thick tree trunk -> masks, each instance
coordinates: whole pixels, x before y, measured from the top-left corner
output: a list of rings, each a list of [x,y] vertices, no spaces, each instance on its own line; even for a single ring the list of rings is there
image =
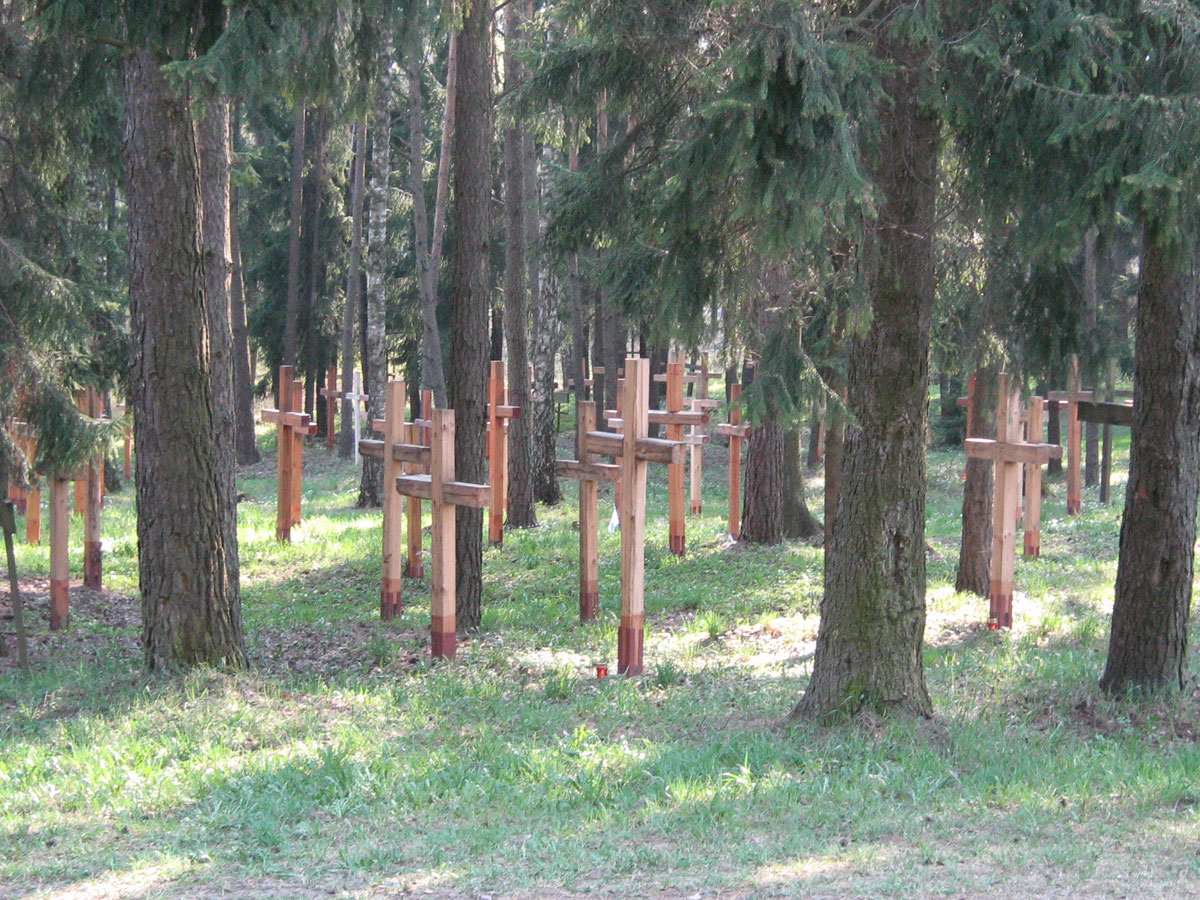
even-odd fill
[[[1108,659],[1100,685],[1107,693],[1119,695],[1130,690],[1182,689],[1186,681],[1187,626],[1192,588],[1198,483],[1200,476],[1200,299],[1194,238],[1181,249],[1169,246],[1169,238],[1151,224],[1144,232],[1135,350],[1134,405],[1129,474],[1120,538],[1120,548]]]
[[[230,288],[234,378],[234,412],[238,464],[249,465],[259,462],[261,458],[256,441],[254,410],[254,373],[251,367],[243,268],[237,214],[236,191],[231,186],[230,219],[230,243],[233,268]]]
[[[320,323],[316,318],[323,281],[324,270],[321,248],[321,215],[328,146],[329,116],[327,108],[321,108],[312,119],[312,163],[305,189],[304,237],[307,251],[307,270],[305,274],[303,307],[301,315],[306,392],[304,410],[315,418],[320,435],[325,433],[327,405],[321,399],[317,391],[324,378],[326,367],[324,340]]]
[[[490,4],[472,3],[468,9],[458,36],[457,120],[453,147],[455,238],[450,261],[452,284],[452,367],[448,390],[450,406],[456,411],[456,473],[459,481],[484,482],[486,451],[485,407],[488,346],[489,237],[489,205],[491,194],[491,79]],[[481,625],[482,568],[482,509],[460,508],[457,513],[456,544],[457,583],[456,588],[457,627],[462,630],[475,630]]]
[[[366,122],[364,116],[355,123],[351,186],[351,241],[347,272],[346,298],[343,313],[341,341],[341,381],[343,391],[350,391],[354,384],[354,364],[358,317],[362,304],[362,276],[361,269],[366,149]],[[358,402],[344,399],[342,403],[341,430],[339,437],[338,454],[340,458],[347,459],[354,457],[354,436],[353,417],[357,414]]]
[[[784,538],[783,528],[784,456],[785,431],[776,421],[767,421],[752,427],[746,447],[743,493],[742,527],[739,540],[755,544],[773,545],[781,543]]]
[[[125,57],[125,157],[127,180],[132,351],[130,378],[137,448],[138,554],[143,613],[143,643],[147,667],[156,669],[201,664],[240,666],[245,663],[235,547],[227,544],[227,515],[234,506],[228,462],[220,460],[211,361],[208,353],[210,321],[204,280],[200,159],[189,97],[172,90],[152,54],[141,50]]]
[[[293,129],[290,183],[288,264],[282,365],[295,365],[298,359],[299,345],[299,325],[301,298],[301,245],[303,210],[303,171],[304,167],[306,110],[302,100],[297,100]]]
[[[437,290],[438,272],[431,257],[430,230],[426,199],[424,174],[425,148],[421,80],[423,65],[423,35],[419,28],[414,27],[406,70],[408,86],[409,120],[409,160],[412,191],[416,255],[421,303],[422,332],[421,337],[421,387],[432,391],[436,406],[444,408],[447,401],[442,356],[441,338],[437,320]]]
[[[866,258],[875,260],[869,283],[873,317],[867,334],[854,340],[850,355],[849,396],[857,427],[847,429],[840,498],[826,560],[825,591],[811,681],[793,716],[822,717],[837,713],[851,714],[864,707],[891,713],[931,715],[931,705],[923,674],[922,649],[925,620],[925,438],[928,361],[934,289],[933,235],[935,212],[938,123],[926,107],[928,47],[883,34],[876,40],[875,55],[896,67],[884,78],[885,98],[878,106],[881,136],[868,165],[882,201]],[[898,4],[893,2],[879,8],[881,32]]]
[[[384,278],[387,248],[388,184],[391,168],[390,148],[391,126],[391,83],[392,43],[387,38],[379,53],[373,113],[367,260],[367,292],[366,355],[365,362],[368,378],[365,384],[370,397],[368,404],[368,420],[383,418],[386,386],[388,378],[386,344],[386,283]],[[363,456],[358,507],[374,507],[381,505],[383,469],[381,460]]]
[[[503,161],[505,184],[505,329],[507,340],[507,381],[510,403],[521,409],[521,416],[510,421],[509,438],[507,501],[507,526],[516,528],[535,527],[537,523],[533,492],[531,422],[526,297],[528,274],[525,253],[526,237],[524,131],[515,118],[503,133]],[[511,1],[506,11],[505,90],[512,91],[522,80],[524,74],[515,54],[523,42],[519,6]]]
[[[992,533],[993,487],[994,462],[969,457],[966,461],[966,476],[963,487],[961,544],[955,586],[957,591],[973,593],[983,597],[989,596]],[[997,371],[994,365],[979,369],[976,375],[973,405],[970,413],[972,432],[968,437],[994,439],[996,435],[995,413],[997,402]]]

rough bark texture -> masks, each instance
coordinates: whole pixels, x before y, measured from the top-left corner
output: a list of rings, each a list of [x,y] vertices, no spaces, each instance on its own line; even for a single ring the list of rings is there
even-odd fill
[[[938,124],[925,105],[928,47],[883,34],[876,39],[875,54],[895,66],[884,79],[885,99],[878,106],[882,136],[866,161],[879,193],[880,209],[865,256],[873,268],[869,282],[873,317],[868,333],[854,339],[850,355],[849,405],[858,427],[847,428],[840,498],[825,563],[825,593],[810,685],[792,714],[808,718],[851,713],[865,707],[889,713],[931,715],[931,705],[923,674],[922,648],[925,619],[925,437],[928,360],[934,289],[933,239]],[[897,4],[886,3],[877,12],[882,30]]]
[[[751,429],[746,449],[743,495],[742,527],[739,539],[749,543],[772,545],[780,543],[784,538],[782,521],[784,473],[784,429],[775,421],[761,423]]]
[[[540,235],[540,198],[536,142],[527,130],[523,150],[526,178],[526,242],[528,263],[531,316],[531,358],[533,373],[530,396],[532,410],[531,435],[531,457],[534,498],[537,502],[554,504],[563,498],[555,470],[556,447],[555,356],[564,330],[557,314],[557,297],[549,281],[543,285],[541,268]],[[526,17],[532,16],[532,2],[526,5]]]
[[[230,245],[233,265],[230,288],[230,300],[233,349],[234,383],[234,412],[238,464],[249,465],[259,462],[261,458],[256,442],[254,408],[254,374],[251,364],[243,269],[238,226],[236,193],[231,186],[230,215]]]
[[[1186,677],[1187,624],[1192,588],[1198,481],[1200,477],[1200,306],[1195,251],[1190,245],[1182,252],[1165,246],[1165,237],[1150,225],[1145,230],[1136,326],[1134,405],[1129,474],[1122,524],[1109,653],[1101,687],[1112,695],[1129,691],[1183,688]]]
[[[955,587],[957,591],[973,593],[982,597],[989,597],[992,532],[993,484],[994,462],[969,457],[966,461],[966,475],[963,486],[962,531]],[[977,371],[971,412],[972,432],[968,437],[995,439],[996,434],[995,418],[997,383],[995,366],[987,366]]]
[[[387,245],[388,183],[391,168],[390,149],[392,44],[386,39],[378,57],[372,131],[371,170],[369,185],[369,219],[367,256],[366,327],[365,386],[370,396],[368,404],[368,421],[384,417],[384,404],[387,379],[386,328],[386,283],[384,277]],[[383,468],[381,459],[363,457],[358,506],[374,507],[381,505]]]
[[[354,382],[354,363],[358,313],[362,304],[362,288],[361,267],[366,151],[366,117],[359,119],[355,126],[354,137],[354,154],[351,177],[351,241],[347,272],[346,298],[343,313],[341,341],[341,382],[343,391],[353,390]],[[357,401],[343,399],[338,451],[339,458],[348,459],[354,456],[354,436],[353,417],[357,410]]]
[[[454,194],[454,243],[450,261],[452,284],[452,370],[448,387],[449,401],[456,414],[456,473],[459,481],[484,482],[486,451],[485,405],[488,348],[489,226],[488,206],[491,193],[491,81],[490,36],[491,6],[472,2],[458,36],[457,120],[453,148]],[[482,568],[482,509],[460,508],[457,513],[456,546],[457,585],[456,590],[457,627],[461,630],[475,630],[481,625]]]
[[[125,57],[125,158],[127,181],[132,349],[130,381],[138,451],[137,474],[139,579],[143,603],[143,641],[146,664],[153,669],[200,664],[242,666],[245,661],[236,570],[236,549],[226,543],[226,514],[235,497],[225,494],[224,464],[218,457],[208,340],[210,324],[204,280],[199,152],[189,100],[169,87],[155,58],[142,50]]]
[[[528,275],[526,257],[524,130],[515,119],[503,131],[503,163],[505,183],[505,329],[508,351],[506,377],[510,404],[520,408],[522,415],[510,421],[509,436],[507,500],[507,526],[516,528],[535,527],[537,523],[533,492],[530,390],[526,297]],[[522,43],[520,10],[516,2],[510,2],[506,12],[505,89],[511,91],[523,80],[523,71],[515,53]]]
[[[420,30],[414,26],[406,69],[408,88],[409,120],[409,160],[412,191],[415,244],[422,318],[420,387],[432,391],[438,408],[444,408],[447,401],[442,357],[441,338],[437,320],[437,288],[438,272],[431,255],[429,219],[425,194],[424,164],[425,148],[421,80],[423,65],[423,37]]]
[[[299,344],[301,241],[303,210],[303,179],[306,111],[302,101],[297,101],[292,138],[292,151],[290,183],[288,265],[287,270],[286,301],[282,364],[295,366],[298,358]]]
[[[811,513],[806,502],[802,462],[802,447],[800,433],[793,431],[785,432],[783,454],[784,475],[782,497],[782,531],[785,538],[803,540],[813,538],[822,533],[822,525]]]

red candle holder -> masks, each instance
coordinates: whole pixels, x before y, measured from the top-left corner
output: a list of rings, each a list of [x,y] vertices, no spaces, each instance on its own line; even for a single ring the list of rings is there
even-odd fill
[[[608,676],[608,669],[607,665],[598,664],[595,666],[596,672],[596,676],[598,679],[602,679]]]

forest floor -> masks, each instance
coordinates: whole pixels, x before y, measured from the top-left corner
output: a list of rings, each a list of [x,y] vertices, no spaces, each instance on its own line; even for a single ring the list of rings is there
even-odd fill
[[[1181,696],[1140,704],[1103,698],[1096,686],[1105,655],[1123,483],[1106,509],[1089,489],[1081,516],[1065,517],[1062,481],[1049,481],[1040,561],[1017,561],[1013,632],[986,631],[986,600],[954,593],[963,464],[960,450],[929,453],[927,675],[936,717],[922,722],[863,719],[836,728],[783,723],[810,675],[822,578],[821,547],[798,543],[752,550],[725,540],[725,451],[714,444],[705,453],[705,514],[688,520],[688,556],[667,553],[665,473],[653,472],[647,543],[646,676],[596,679],[594,664],[615,665],[620,537],[601,534],[601,618],[580,626],[576,596],[578,547],[573,482],[558,508],[539,508],[541,528],[506,533],[503,547],[485,551],[484,628],[463,642],[453,665],[428,663],[429,583],[406,581],[404,614],[388,625],[378,622],[379,515],[355,508],[357,469],[312,445],[305,454],[304,520],[289,546],[274,542],[274,457],[241,472],[241,558],[250,671],[234,675],[202,670],[175,678],[147,675],[141,667],[132,487],[110,497],[104,527],[106,592],[72,591],[72,629],[47,632],[47,549],[19,546],[35,664],[28,678],[0,659],[0,898],[30,900],[149,900],[153,898],[424,898],[464,900],[587,897],[707,898],[1200,897],[1200,696],[1194,686]],[[820,509],[820,473],[810,473],[810,505]]]

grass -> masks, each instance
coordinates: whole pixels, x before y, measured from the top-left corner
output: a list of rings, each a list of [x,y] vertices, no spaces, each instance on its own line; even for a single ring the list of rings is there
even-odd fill
[[[618,535],[601,535],[601,617],[584,627],[576,619],[577,538],[572,501],[539,512],[541,528],[506,534],[504,548],[487,550],[484,629],[464,643],[453,666],[428,664],[428,584],[407,582],[404,615],[385,626],[378,623],[378,513],[354,509],[357,472],[314,447],[306,454],[305,521],[288,547],[274,542],[274,481],[270,461],[242,472],[241,536],[245,616],[254,670],[234,676],[203,670],[175,679],[146,676],[139,668],[131,491],[113,496],[105,517],[106,595],[74,591],[75,623],[67,635],[46,633],[44,602],[33,601],[36,669],[30,678],[0,673],[0,898],[396,897],[703,897],[1180,896],[1200,889],[1200,717],[1192,694],[1138,705],[1104,699],[1095,688],[1106,646],[1120,512],[1086,495],[1083,515],[1066,519],[1060,482],[1044,504],[1043,559],[1017,563],[1016,628],[1002,635],[982,629],[987,601],[953,593],[962,461],[956,452],[930,452],[927,675],[937,714],[929,723],[864,720],[839,728],[779,725],[808,680],[821,590],[821,551],[803,544],[748,550],[723,541],[724,471],[719,447],[706,453],[705,516],[689,519],[687,558],[666,552],[665,477],[654,473],[647,543],[647,676],[596,678],[595,664],[614,665],[619,573]],[[20,547],[18,563],[34,584],[48,572],[45,548]]]

